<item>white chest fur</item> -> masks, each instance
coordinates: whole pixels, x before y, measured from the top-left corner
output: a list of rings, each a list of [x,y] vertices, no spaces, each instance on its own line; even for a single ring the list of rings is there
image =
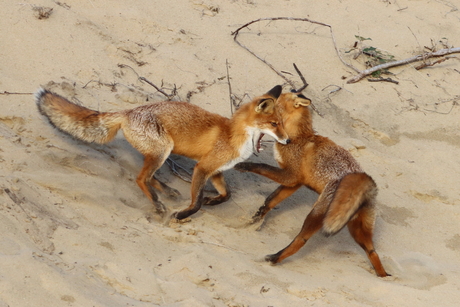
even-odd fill
[[[227,170],[231,168],[238,163],[242,162],[251,156],[254,151],[254,148],[257,143],[258,139],[260,135],[260,131],[258,129],[251,127],[246,127],[246,138],[244,142],[239,149],[239,156],[236,158],[227,162],[227,163],[221,166],[218,170],[220,172]]]

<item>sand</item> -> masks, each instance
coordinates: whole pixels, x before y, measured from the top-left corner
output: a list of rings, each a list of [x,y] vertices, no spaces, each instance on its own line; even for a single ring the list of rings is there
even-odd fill
[[[356,72],[338,59],[328,27],[301,21],[263,21],[241,31],[238,39],[285,76],[296,87],[303,85],[291,63],[296,63],[309,84],[303,95],[311,98],[323,117],[314,112],[314,129],[349,150],[379,186],[374,244],[390,277],[377,278],[365,254],[345,230],[330,238],[317,234],[298,253],[273,267],[262,258],[283,248],[296,236],[317,195],[304,187],[270,213],[259,231],[245,224],[277,185],[261,176],[229,170],[224,173],[233,193],[230,202],[201,210],[184,223],[150,222],[145,217],[151,205],[134,182],[142,164],[142,157],[120,135],[108,145],[92,145],[77,141],[53,129],[38,113],[32,95],[41,85],[84,105],[102,111],[120,110],[167,98],[138,77],[145,77],[170,95],[175,88],[174,100],[187,101],[225,116],[232,116],[226,61],[234,100],[243,103],[281,83],[289,91],[291,86],[265,64],[235,43],[230,33],[251,20],[267,17],[302,17],[329,24],[334,32],[337,48],[347,62],[360,69],[365,69],[365,54],[355,59],[357,36],[363,39],[357,47],[373,47],[399,61],[429,50],[425,47],[440,49],[460,46],[460,2],[439,0],[352,1],[328,0],[323,1],[183,0],[173,1],[143,0],[102,0],[30,1],[2,1],[0,17],[0,231],[0,306],[437,306],[456,306],[460,297],[460,183],[459,137],[460,65],[459,56],[417,71],[415,63],[390,69],[391,75],[382,75],[400,83],[363,81],[353,84],[346,83]],[[164,165],[157,175],[183,194],[177,201],[160,196],[171,213],[189,205],[191,187]],[[249,160],[275,164],[269,137],[264,151]],[[190,171],[194,162],[177,156],[171,158]]]

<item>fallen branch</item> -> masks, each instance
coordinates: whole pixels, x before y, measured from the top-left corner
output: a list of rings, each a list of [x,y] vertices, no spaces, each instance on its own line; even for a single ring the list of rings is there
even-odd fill
[[[226,68],[227,76],[226,74],[228,86],[229,92],[230,105],[231,109],[231,114],[235,113],[234,112],[233,108],[236,107],[235,101],[234,97],[232,93],[232,89],[230,79],[229,72],[229,68],[228,59],[226,59]]]
[[[308,86],[308,82],[307,84],[306,80],[301,72],[298,68],[294,62],[293,64],[294,68],[298,74],[304,85],[299,89],[295,91],[300,93]]]
[[[430,67],[443,62],[449,59],[451,57],[444,57],[446,58],[442,58],[432,63],[424,63],[414,68],[417,70],[424,69],[422,68]]]
[[[399,82],[390,78],[371,78],[367,80],[370,82],[388,82],[392,83],[399,84]]]
[[[407,59],[396,61],[390,62],[375,66],[371,68],[361,71],[355,76],[348,80],[347,83],[355,83],[359,81],[365,77],[377,71],[387,69],[391,67],[399,66],[419,61],[422,61],[434,57],[439,57],[454,53],[460,53],[460,48],[455,48],[444,49],[434,52],[428,52],[418,55],[412,57]]]
[[[303,83],[303,86],[300,88],[296,90],[295,87],[292,91],[296,93],[300,93],[304,90],[305,90],[308,85],[305,78],[301,72],[298,68],[294,62],[293,64],[294,68],[299,76]],[[320,116],[323,117],[323,116],[312,102],[310,102],[310,105],[313,110]]]
[[[153,83],[144,77],[139,77],[139,80],[145,82],[153,87],[159,92],[164,95],[170,100],[175,96],[176,92],[175,88],[173,89],[171,94],[169,95],[162,90]]]
[[[4,91],[0,93],[0,95],[31,95],[34,93],[30,93],[12,92]]]
[[[327,27],[329,28],[334,47],[335,50],[339,58],[343,64],[359,73],[361,71],[345,61],[340,53],[338,49],[333,31],[332,26],[324,23],[308,19],[308,18],[281,17],[280,17],[273,18],[261,18],[247,23],[230,34],[234,36],[234,41],[240,46],[245,49],[257,58],[268,66],[289,84],[294,88],[293,82],[287,78],[280,72],[275,69],[271,64],[257,55],[247,47],[238,41],[237,37],[239,33],[239,31],[247,27],[252,24],[262,21],[290,20],[291,21],[303,21]]]
[[[177,94],[175,86],[174,88],[171,93],[172,94],[168,94],[161,89],[153,83],[144,77],[140,76],[139,75],[131,66],[124,64],[118,64],[118,67],[123,68],[129,68],[137,75],[138,79],[139,80],[145,82],[153,87],[159,92],[168,98],[168,100],[172,100],[173,97]]]
[[[192,174],[181,165],[177,163],[177,162],[170,158],[167,158],[166,162],[167,164],[170,168],[174,175],[175,175],[184,181],[189,183],[191,182]],[[181,170],[187,174],[185,175],[181,174],[177,167]]]

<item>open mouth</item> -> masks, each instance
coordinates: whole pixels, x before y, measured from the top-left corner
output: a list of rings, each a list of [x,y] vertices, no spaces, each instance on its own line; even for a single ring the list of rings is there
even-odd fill
[[[259,152],[264,149],[262,147],[261,145],[262,139],[264,135],[264,133],[261,133],[255,145],[255,150],[257,153],[261,153]]]

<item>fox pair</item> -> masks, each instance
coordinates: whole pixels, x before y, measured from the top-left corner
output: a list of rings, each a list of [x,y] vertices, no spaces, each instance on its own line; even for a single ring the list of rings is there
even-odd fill
[[[80,140],[102,144],[111,141],[120,128],[129,143],[144,156],[144,165],[136,180],[139,187],[150,200],[158,214],[164,216],[167,210],[158,198],[157,191],[176,197],[180,193],[159,180],[154,175],[171,153],[182,155],[197,161],[193,172],[191,186],[191,204],[186,208],[173,214],[174,218],[183,219],[195,213],[204,205],[216,205],[226,201],[231,197],[222,172],[233,167],[241,171],[250,171],[267,177],[279,183],[280,187],[272,193],[252,219],[253,223],[261,221],[271,209],[304,185],[318,193],[319,197],[305,221],[301,231],[291,244],[276,254],[267,256],[266,261],[277,263],[297,252],[313,234],[321,229],[328,235],[334,234],[347,225],[355,241],[364,249],[378,276],[382,277],[387,275],[373,246],[374,205],[377,188],[372,178],[363,172],[354,158],[345,150],[324,137],[314,134],[308,106],[311,101],[299,93],[282,93],[282,86],[276,86],[266,93],[241,106],[230,119],[185,102],[159,102],[117,112],[99,112],[77,105],[62,97],[41,88],[36,94],[36,102],[40,113],[45,116],[54,127]],[[259,151],[261,139],[265,133],[275,139],[275,157],[281,168],[258,163],[243,163],[254,151]],[[203,193],[206,180],[210,180],[218,193],[216,197],[204,197]]]

